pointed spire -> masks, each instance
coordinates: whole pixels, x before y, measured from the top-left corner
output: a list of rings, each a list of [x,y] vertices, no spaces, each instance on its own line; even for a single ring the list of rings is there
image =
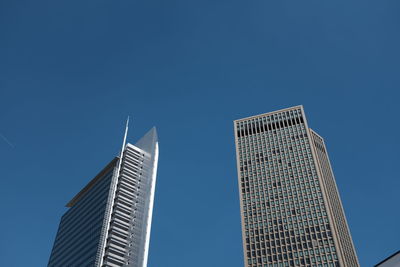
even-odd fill
[[[129,115],[126,122],[126,126],[124,135],[123,142],[121,150],[120,157],[122,159],[124,149],[125,149],[126,142],[129,126]]]

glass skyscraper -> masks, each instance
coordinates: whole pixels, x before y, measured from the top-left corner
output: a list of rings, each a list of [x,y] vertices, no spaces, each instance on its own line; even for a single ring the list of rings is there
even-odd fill
[[[146,267],[147,263],[154,196],[158,158],[158,141],[156,131],[154,127],[134,145],[125,143],[126,133],[124,139],[121,155],[115,158],[76,195],[67,205],[68,209],[62,217],[48,264],[48,267],[115,267],[119,266],[134,267]]]
[[[285,109],[241,119],[234,121],[235,138],[241,214],[244,257],[246,267],[273,267],[296,266],[327,267],[339,266],[344,267],[355,267],[359,265],[332,170],[323,138],[308,126],[302,105]]]

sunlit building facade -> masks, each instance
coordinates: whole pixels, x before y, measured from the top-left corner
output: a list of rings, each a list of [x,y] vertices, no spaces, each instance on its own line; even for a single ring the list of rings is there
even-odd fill
[[[158,141],[156,131],[154,127],[134,145],[130,144],[125,144],[126,134],[124,140],[121,156],[115,158],[76,195],[67,205],[68,209],[62,217],[48,264],[48,267],[116,267],[120,266],[133,267],[146,267],[148,255],[153,206],[158,158]]]
[[[343,209],[323,138],[308,127],[306,117],[302,105],[241,119],[234,121],[234,126],[241,212],[243,246],[245,263],[245,267],[273,267],[296,266],[331,267],[335,266],[346,267],[355,267],[359,265]]]

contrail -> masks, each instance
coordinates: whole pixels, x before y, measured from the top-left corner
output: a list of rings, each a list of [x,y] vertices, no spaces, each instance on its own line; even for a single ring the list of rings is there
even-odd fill
[[[0,133],[0,135],[5,142],[13,148],[14,148],[14,146],[4,135]]]

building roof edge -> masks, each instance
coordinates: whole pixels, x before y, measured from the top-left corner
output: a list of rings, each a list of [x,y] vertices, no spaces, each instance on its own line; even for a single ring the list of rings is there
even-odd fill
[[[373,266],[375,267],[379,267],[379,265],[380,265],[394,257],[398,254],[400,254],[400,250],[396,252],[391,255],[375,265]]]
[[[303,105],[296,105],[298,106],[294,106],[270,112],[264,113],[247,117],[234,120],[234,122],[237,122],[246,120],[262,116],[269,115],[282,112],[285,111],[294,109],[298,108],[302,108],[303,110]]]
[[[66,207],[73,207],[79,199],[97,183],[104,175],[104,174],[112,168],[114,168],[115,165],[119,158],[117,157],[116,157],[108,163],[89,183],[72,198],[66,205]]]

